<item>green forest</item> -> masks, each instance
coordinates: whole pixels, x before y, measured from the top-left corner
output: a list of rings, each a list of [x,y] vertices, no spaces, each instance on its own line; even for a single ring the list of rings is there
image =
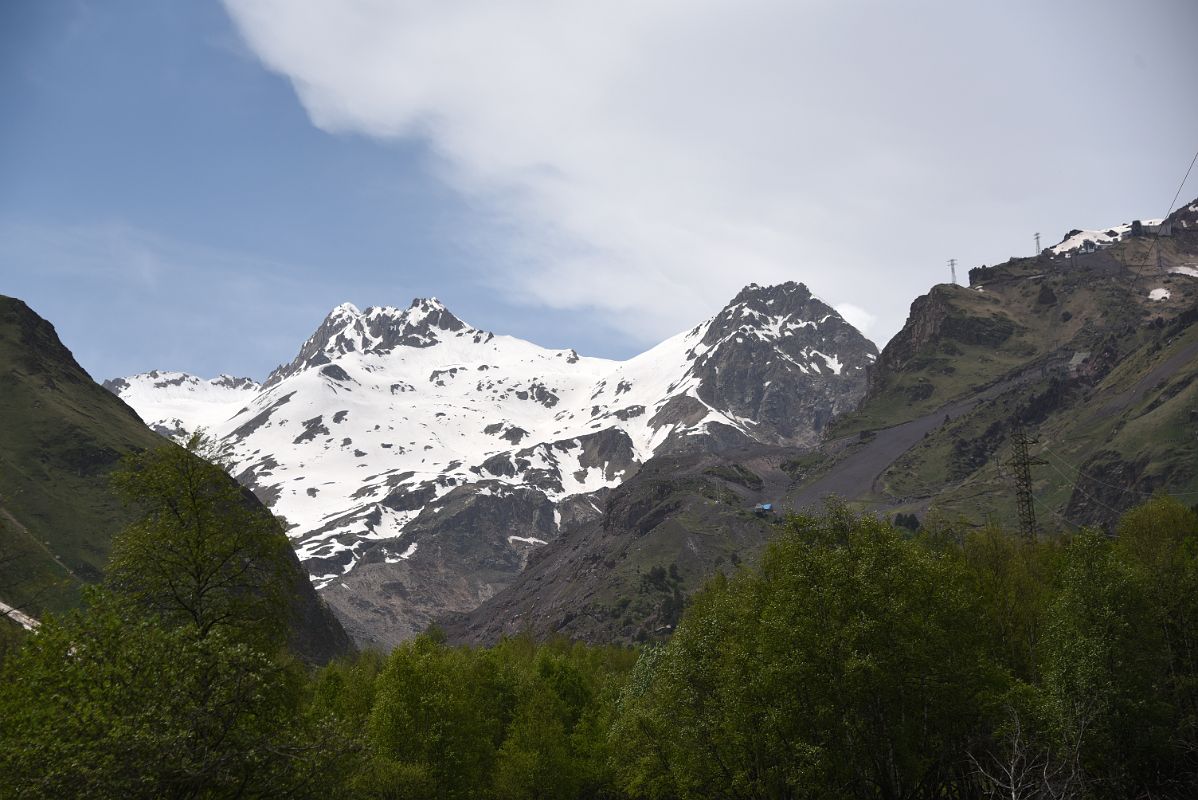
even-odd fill
[[[115,489],[144,514],[116,540],[104,583],[89,589],[83,609],[46,619],[37,631],[5,645],[0,666],[0,797],[582,798],[1178,798],[1198,796],[1198,514],[1173,498],[1159,496],[1125,514],[1114,536],[1083,530],[1027,542],[1010,530],[926,519],[916,531],[830,502],[823,514],[789,517],[758,563],[715,578],[691,598],[671,639],[633,649],[514,637],[488,648],[451,647],[435,628],[389,653],[365,652],[316,669],[287,654],[277,521],[246,503],[222,472],[174,447],[133,458],[115,480]]]

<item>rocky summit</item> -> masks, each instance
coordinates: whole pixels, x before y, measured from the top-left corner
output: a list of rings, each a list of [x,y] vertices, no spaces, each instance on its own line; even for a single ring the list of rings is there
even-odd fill
[[[817,443],[831,418],[856,406],[866,390],[866,373],[878,354],[874,345],[802,284],[749,285],[715,316],[625,362],[591,358],[480,330],[461,320],[434,298],[416,300],[407,308],[337,306],[289,362],[273,371],[262,384],[225,378],[209,381],[177,373],[146,373],[106,382],[159,431],[179,437],[205,427],[234,474],[288,521],[294,546],[327,599],[359,641],[389,644],[412,635],[442,612],[470,610],[512,582],[532,552],[572,527],[599,518],[606,493],[630,478],[654,455],[712,453],[753,444],[800,446]]]

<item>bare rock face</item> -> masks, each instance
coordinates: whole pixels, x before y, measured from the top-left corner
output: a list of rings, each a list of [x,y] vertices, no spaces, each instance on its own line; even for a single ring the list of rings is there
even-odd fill
[[[369,546],[351,572],[324,589],[324,595],[337,611],[350,635],[367,646],[389,648],[423,631],[441,612],[471,610],[506,587],[522,572],[531,551],[558,537],[554,506],[540,490],[487,481],[458,487],[424,510],[407,528],[403,540],[381,541]]]
[[[539,637],[560,635],[591,642],[632,642],[668,637],[679,619],[687,596],[715,572],[733,572],[742,559],[751,562],[777,530],[778,516],[751,512],[757,504],[778,498],[792,479],[781,466],[799,450],[753,445],[729,451],[656,456],[645,464],[640,474],[610,492],[602,504],[603,512],[566,531],[532,555],[526,568],[501,590],[474,609],[442,615],[438,621],[452,642],[489,645],[503,636],[527,632]]]
[[[716,316],[701,343],[708,349],[696,359],[694,370],[701,379],[698,397],[706,404],[727,410],[731,415],[754,421],[750,428],[756,441],[787,445],[814,444],[833,416],[854,408],[865,391],[867,371],[878,355],[876,346],[823,302],[814,297],[803,284],[789,283],[771,287],[748,286]]]
[[[903,327],[888,343],[869,372],[869,388],[871,392],[883,384],[890,375],[902,371],[923,348],[939,338],[942,326],[949,315],[951,307],[944,297],[943,287],[935,286],[928,293],[917,298],[911,304],[908,317]]]

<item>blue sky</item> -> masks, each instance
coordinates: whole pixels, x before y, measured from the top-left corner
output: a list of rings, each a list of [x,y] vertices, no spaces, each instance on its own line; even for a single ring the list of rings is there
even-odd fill
[[[950,256],[964,268],[1029,252],[1035,231],[1050,245],[1067,230],[1162,215],[1198,142],[1198,110],[1188,84],[1198,72],[1198,6],[1186,0],[993,4],[913,2],[897,13],[885,3],[679,1],[539,4],[530,0],[375,3],[364,0],[239,0],[175,3],[9,0],[0,10],[0,290],[23,299],[54,323],[82,364],[98,379],[155,368],[261,376],[294,353],[327,311],[338,303],[406,305],[414,296],[436,295],[472,325],[586,353],[622,358],[715,312],[743,283],[801,279],[881,343],[900,327],[910,300],[946,276]]]
[[[429,172],[435,160],[418,140],[380,141],[356,134],[331,135],[312,125],[287,80],[264,69],[241,41],[224,9],[216,3],[20,1],[3,6],[0,146],[0,292],[22,298],[56,325],[62,338],[97,379],[154,368],[181,369],[209,376],[223,371],[262,377],[276,363],[288,361],[328,310],[347,299],[359,305],[405,305],[415,296],[437,295],[467,320],[483,319],[494,328],[562,346],[580,339],[614,354],[631,348],[627,339],[608,345],[569,313],[531,314],[511,304],[497,307],[479,287],[485,266],[475,253],[481,229],[495,223]]]

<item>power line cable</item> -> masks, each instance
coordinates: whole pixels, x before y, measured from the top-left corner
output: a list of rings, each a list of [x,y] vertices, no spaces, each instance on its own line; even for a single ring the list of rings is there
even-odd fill
[[[1103,481],[1084,471],[1064,458],[1045,447],[1041,452],[1057,460],[1080,476],[1105,487],[1150,498],[1156,493],[1154,492],[1146,492],[1128,487],[1123,487]],[[1198,496],[1198,491],[1193,492],[1168,492],[1171,496],[1181,497]]]
[[[1067,526],[1077,530],[1083,527],[1074,523],[1040,499],[1034,499],[1034,502],[1041,508],[1058,519]]]
[[[1162,217],[1161,224],[1165,222],[1173,211],[1189,176],[1195,164],[1198,163],[1198,151],[1196,151],[1194,156],[1182,179],[1165,215]],[[1144,266],[1152,266],[1152,258],[1153,252],[1155,249],[1159,258],[1160,236],[1159,234],[1154,238],[1148,250],[1146,263],[1141,265],[1137,265],[1135,280],[1139,280],[1140,276],[1140,269]]]
[[[1079,492],[1091,501],[1105,508],[1120,517],[1125,511],[1117,509],[1094,497],[1083,489],[1075,482],[1073,482],[1074,491]],[[1066,474],[1050,462],[1046,462],[1051,468],[1068,481],[1072,481],[1071,477]]]
[[[1196,152],[1186,172],[1170,205],[1169,211],[1166,214],[1166,219],[1173,210],[1188,178],[1193,168],[1198,161],[1198,152]]]

